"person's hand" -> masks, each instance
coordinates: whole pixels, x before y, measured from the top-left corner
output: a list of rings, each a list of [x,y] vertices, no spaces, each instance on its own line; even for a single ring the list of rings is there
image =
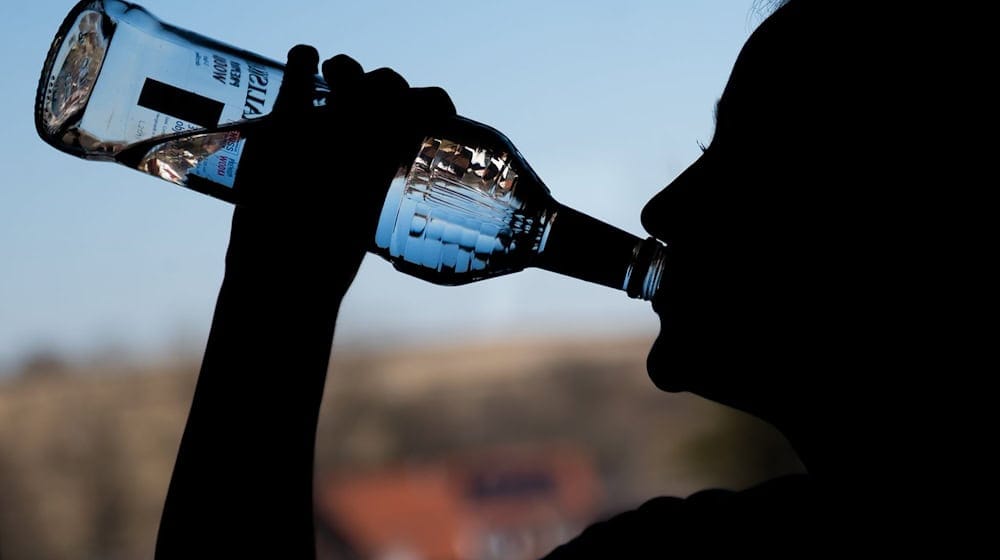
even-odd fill
[[[319,55],[313,47],[299,45],[289,50],[286,70],[274,109],[249,136],[235,187],[241,201],[235,212],[226,272],[245,271],[270,287],[285,285],[339,300],[351,282],[370,243],[387,188],[400,165],[413,158],[427,128],[456,114],[449,96],[440,88],[411,88],[399,74],[385,67],[365,73],[358,61],[340,54],[322,63],[322,73],[330,87],[325,106],[314,106]]]

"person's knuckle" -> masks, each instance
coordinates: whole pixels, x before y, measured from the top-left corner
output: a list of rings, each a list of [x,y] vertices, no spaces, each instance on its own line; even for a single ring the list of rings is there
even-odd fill
[[[397,72],[387,67],[382,67],[374,70],[369,74],[370,79],[378,83],[403,88],[408,87],[407,81]]]

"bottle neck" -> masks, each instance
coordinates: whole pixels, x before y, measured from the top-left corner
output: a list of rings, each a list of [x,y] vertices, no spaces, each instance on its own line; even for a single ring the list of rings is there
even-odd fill
[[[532,265],[550,271],[625,291],[632,298],[651,300],[655,295],[663,279],[666,262],[666,251],[663,245],[651,238],[644,240],[564,205],[558,205],[537,255]]]

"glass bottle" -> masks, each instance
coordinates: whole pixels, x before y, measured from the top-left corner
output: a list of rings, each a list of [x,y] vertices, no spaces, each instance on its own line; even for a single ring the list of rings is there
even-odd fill
[[[52,146],[83,159],[114,161],[226,201],[238,203],[238,193],[232,190],[249,127],[271,111],[283,74],[282,64],[162,22],[141,7],[119,0],[82,0],[69,13],[54,39],[39,82],[35,111],[37,133]],[[534,266],[623,290],[633,298],[652,299],[662,280],[666,252],[653,238],[641,239],[556,202],[509,139],[491,127],[458,116],[438,130],[428,132],[412,162],[400,168],[390,186],[370,249],[404,272],[438,284],[464,284]],[[316,105],[324,103],[329,89],[321,77],[316,77]]]

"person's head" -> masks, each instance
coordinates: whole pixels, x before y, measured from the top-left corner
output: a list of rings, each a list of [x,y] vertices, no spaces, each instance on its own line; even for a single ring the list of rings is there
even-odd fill
[[[854,242],[852,209],[865,203],[858,190],[865,181],[864,126],[871,110],[867,107],[864,52],[854,28],[841,17],[844,8],[831,2],[791,0],[768,17],[745,43],[717,106],[715,132],[703,155],[651,200],[641,214],[644,228],[669,245],[671,264],[662,294],[655,303],[663,327],[647,361],[650,376],[661,389],[690,391],[755,414],[788,429],[802,428],[802,414],[822,414],[815,407],[838,389],[833,377],[847,355],[836,351],[851,344],[843,284],[846,243]]]

